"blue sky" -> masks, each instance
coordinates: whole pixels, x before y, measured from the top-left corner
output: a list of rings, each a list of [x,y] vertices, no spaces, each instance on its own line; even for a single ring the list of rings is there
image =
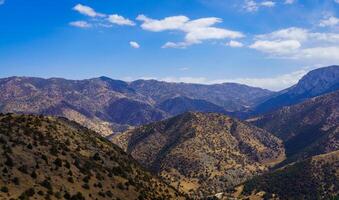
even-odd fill
[[[293,84],[309,70],[319,67],[339,63],[339,0],[333,0],[226,0],[107,0],[103,1],[83,0],[60,0],[56,1],[36,0],[0,0],[0,77],[15,76],[62,77],[70,79],[81,79],[102,76],[107,76],[128,81],[142,78],[146,79],[151,78],[167,81],[205,83],[238,82],[275,90],[283,89]]]

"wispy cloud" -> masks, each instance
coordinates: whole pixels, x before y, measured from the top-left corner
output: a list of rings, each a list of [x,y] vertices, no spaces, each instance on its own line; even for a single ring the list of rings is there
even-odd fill
[[[273,7],[277,4],[273,1],[266,1],[258,2],[254,0],[245,0],[244,3],[243,7],[246,11],[250,12],[254,12],[258,10],[259,10],[260,7]]]
[[[226,42],[226,46],[232,47],[235,48],[239,48],[244,46],[244,44],[240,42],[232,40],[230,41],[227,43]]]
[[[77,4],[77,5],[73,7],[73,11],[74,10],[84,15],[91,17],[103,17],[106,15],[97,12],[92,8],[88,6],[80,4]]]
[[[324,19],[320,21],[319,26],[322,27],[335,26],[339,24],[339,18],[333,17],[335,16],[331,16],[329,17]]]
[[[140,48],[140,46],[137,42],[133,41],[130,41],[129,43],[131,47],[136,49]]]
[[[296,0],[285,0],[285,4],[291,4],[295,3]]]
[[[130,20],[125,18],[122,16],[115,14],[111,15],[109,15],[108,20],[110,22],[114,24],[121,25],[134,26],[135,24],[134,22]]]
[[[81,21],[71,22],[70,25],[82,28],[86,28],[94,26],[101,27],[110,28],[114,23],[114,25],[125,26],[135,26],[135,23],[131,20],[120,15],[116,14],[110,14],[110,15],[102,13],[96,11],[92,8],[88,6],[80,4],[77,4],[77,5],[73,7],[73,9],[81,14],[86,16],[90,18],[92,20],[92,24],[87,23],[89,22],[83,23],[86,21]]]
[[[222,28],[213,27],[216,24],[222,22],[222,19],[214,17],[195,19],[197,20],[191,20],[185,16],[175,16],[167,17],[163,19],[159,20],[150,18],[144,15],[139,15],[136,20],[142,21],[141,28],[145,30],[154,32],[169,31],[179,31],[185,33],[185,37],[184,41],[178,42],[167,42],[162,48],[184,48],[191,45],[201,43],[206,40],[215,40],[229,38],[233,39],[245,37],[243,33]]]
[[[93,26],[89,23],[85,21],[73,21],[75,22],[70,22],[70,25],[75,27],[84,28],[89,28]]]

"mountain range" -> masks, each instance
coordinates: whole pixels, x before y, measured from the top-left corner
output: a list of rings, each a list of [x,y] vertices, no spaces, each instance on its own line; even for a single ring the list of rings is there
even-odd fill
[[[222,113],[242,110],[257,104],[263,99],[267,98],[274,93],[267,90],[236,84],[203,85],[179,83],[169,83],[150,80],[151,81],[141,80],[129,83],[104,77],[85,80],[68,80],[57,78],[46,79],[27,77],[11,77],[9,78],[0,79],[0,112],[6,113],[11,112],[17,113],[53,115],[62,116],[82,124],[104,135],[108,135],[125,130],[130,126],[135,126],[161,120],[180,113],[191,111],[217,112]]]
[[[251,200],[264,199],[329,199],[338,197],[339,174],[338,169],[339,151],[339,66],[330,66],[310,71],[296,85],[279,92],[275,92],[233,83],[210,85],[179,83],[170,83],[152,80],[140,80],[132,82],[126,82],[103,77],[84,80],[69,80],[57,78],[46,79],[27,77],[13,77],[0,79],[0,113],[10,113],[0,115],[0,199],[28,199],[32,197],[36,199],[124,199],[247,199]]]

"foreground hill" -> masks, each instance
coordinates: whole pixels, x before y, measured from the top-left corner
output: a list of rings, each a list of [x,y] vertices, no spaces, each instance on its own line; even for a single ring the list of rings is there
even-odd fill
[[[121,146],[145,167],[160,175],[169,183],[182,191],[184,191],[195,197],[204,197],[224,191],[248,179],[254,175],[259,174],[266,171],[270,165],[280,161],[284,158],[284,149],[281,141],[269,133],[263,130],[250,125],[220,114],[206,113],[186,113],[170,119],[137,128],[116,136],[113,138],[113,142]]]
[[[339,196],[339,151],[335,151],[330,153],[316,156],[306,160],[289,165],[270,173],[260,176],[254,178],[238,188],[238,190],[242,190],[241,195],[237,197],[240,199],[322,199],[326,200],[331,199],[337,199]]]
[[[290,160],[301,159],[319,154],[327,153],[339,149],[339,89],[338,91],[311,99],[296,105],[285,107],[277,111],[261,116],[261,117],[250,120],[253,124],[266,130],[276,135],[276,136],[284,141],[287,156]]]
[[[113,132],[119,132],[131,126],[135,126],[161,120],[180,113],[189,111],[219,112],[223,113],[227,110],[234,111],[240,110],[254,105],[272,94],[270,91],[238,84],[203,85],[193,84],[170,83],[155,81],[143,81],[141,80],[129,83],[104,77],[82,80],[69,80],[58,78],[47,79],[26,77],[12,77],[8,78],[0,79],[0,112],[5,113],[11,112],[16,113],[52,115],[61,116],[77,122],[104,135],[109,135]]]
[[[104,139],[94,132],[82,127],[75,123],[62,118],[42,117],[28,115],[0,114],[0,164],[0,199],[27,199],[31,197],[38,199],[70,199],[74,200],[95,199],[182,199],[175,190],[142,169],[134,160],[115,145]]]
[[[261,113],[265,113],[270,112],[283,107],[283,106],[287,106],[302,102],[310,98],[314,97],[335,91],[339,89],[339,66],[335,65],[333,66],[325,67],[317,69],[311,71],[307,74],[295,85],[287,89],[280,92],[276,95],[260,104],[255,108],[255,114]]]

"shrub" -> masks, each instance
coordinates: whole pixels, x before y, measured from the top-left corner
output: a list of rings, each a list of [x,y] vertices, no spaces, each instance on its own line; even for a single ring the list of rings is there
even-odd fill
[[[83,193],[79,192],[78,193],[74,195],[69,199],[72,200],[85,200],[85,197],[81,194]]]
[[[58,167],[62,167],[62,160],[60,158],[56,158],[56,161],[55,159],[54,164]]]
[[[2,186],[0,190],[2,192],[7,193],[8,192],[8,188],[6,186]]]
[[[46,179],[44,181],[40,183],[40,185],[51,191],[52,191],[52,186],[50,182]]]

